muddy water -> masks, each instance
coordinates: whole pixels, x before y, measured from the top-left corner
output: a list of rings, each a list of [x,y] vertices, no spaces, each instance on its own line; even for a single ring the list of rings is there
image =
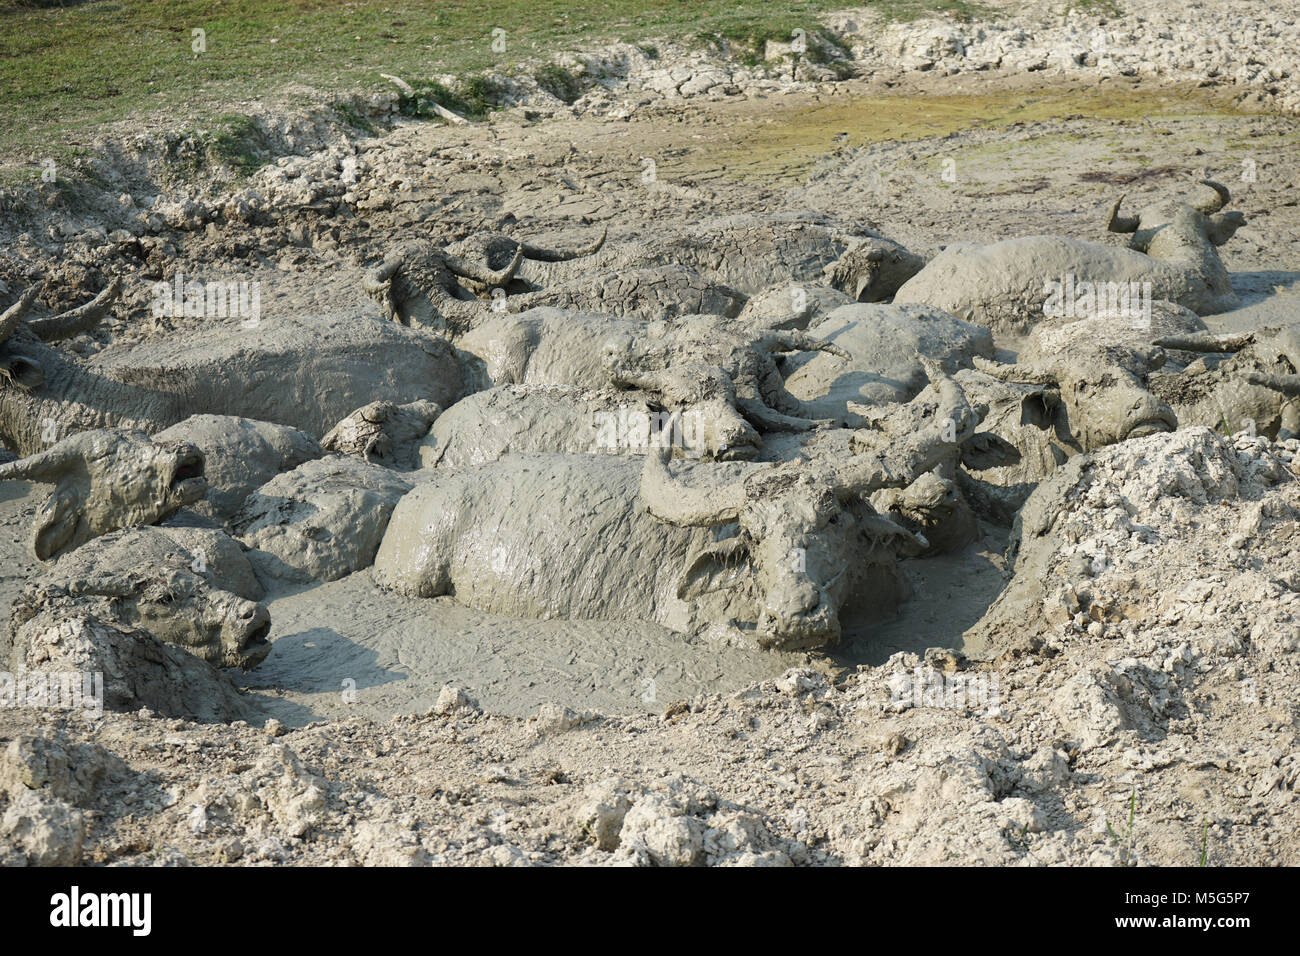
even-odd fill
[[[1234,178],[1245,158],[1259,163],[1258,183],[1233,183],[1234,196],[1252,221],[1224,251],[1248,303],[1238,314],[1210,318],[1211,327],[1250,327],[1280,316],[1300,317],[1300,215],[1290,193],[1300,152],[1296,121],[1232,113],[1202,91],[1147,91],[1121,87],[1045,91],[1007,88],[965,78],[915,96],[861,89],[647,110],[627,122],[574,118],[543,124],[457,130],[477,148],[493,143],[509,157],[549,150],[566,151],[564,187],[539,186],[529,160],[509,161],[474,188],[533,218],[528,227],[589,230],[591,220],[646,233],[666,214],[686,219],[765,209],[809,207],[878,223],[883,232],[925,252],[958,238],[982,241],[1045,232],[1102,239],[1105,208],[1120,193],[1160,196],[1205,173]],[[957,646],[1001,588],[1003,532],[991,528],[983,541],[960,554],[905,563],[915,593],[896,618],[855,634],[827,655],[763,654],[630,623],[513,621],[480,614],[447,600],[399,600],[374,591],[365,572],[337,582],[271,596],[274,653],[242,681],[283,721],[296,724],[348,714],[388,715],[428,709],[445,681],[463,685],[492,712],[530,714],[544,699],[607,713],[662,709],[667,702],[707,692],[728,692],[806,662],[827,669],[884,662],[895,651]],[[0,485],[0,600],[19,587],[36,563],[24,558],[26,523],[36,499]],[[301,308],[311,294],[343,300],[357,292],[351,270],[286,275],[269,293]],[[662,181],[698,187],[677,192],[646,190],[640,180],[643,156],[655,157]],[[873,189],[869,174],[876,167],[896,170],[904,190]],[[938,174],[947,157],[957,160],[958,181],[946,185]],[[431,127],[431,138],[452,135]]]
[[[242,682],[265,697],[273,713],[287,723],[359,714],[382,718],[398,713],[427,711],[446,682],[462,685],[489,711],[527,716],[549,699],[576,709],[610,713],[662,710],[667,703],[701,694],[733,691],[808,661],[805,655],[770,654],[684,636],[657,626],[633,622],[516,620],[488,615],[457,604],[451,598],[411,599],[377,591],[365,570],[342,580],[275,597],[271,602],[274,653]]]
[[[445,682],[463,685],[489,711],[526,716],[550,699],[575,709],[609,713],[662,710],[667,703],[709,693],[728,693],[802,665],[831,672],[861,664],[879,665],[899,650],[920,653],[930,647],[962,647],[962,633],[976,623],[1002,587],[1004,531],[989,526],[983,540],[956,554],[908,562],[904,568],[914,593],[896,617],[867,629],[846,633],[841,644],[825,653],[770,653],[679,634],[654,625],[632,622],[515,620],[484,614],[446,599],[407,599],[375,589],[366,570],[335,582],[271,596],[274,651],[264,663],[241,680],[279,719],[292,724],[362,714],[381,719],[400,713],[427,711]]]
[[[726,105],[717,111],[721,126],[706,148],[691,149],[674,168],[698,174],[724,174],[731,179],[798,182],[818,163],[840,151],[888,142],[907,142],[1043,122],[1084,119],[1105,123],[1164,118],[1199,118],[1207,122],[1235,114],[1206,93],[1078,89],[1030,92],[1002,91],[978,94],[936,95],[837,95],[814,103],[768,100],[755,109],[756,101]]]
[[[1051,90],[932,90],[922,97],[869,92],[760,98],[642,116],[622,125],[566,120],[548,134],[579,142],[591,176],[608,182],[620,200],[635,204],[638,186],[620,181],[618,169],[640,169],[639,156],[654,155],[663,181],[707,188],[686,194],[698,216],[802,204],[877,220],[885,232],[920,246],[963,238],[991,239],[1048,231],[1103,239],[1101,212],[1118,191],[1166,190],[1203,164],[1209,170],[1232,168],[1245,153],[1266,162],[1294,146],[1294,128],[1259,129],[1257,120],[1224,108],[1201,90],[1154,91],[1120,88]],[[400,600],[374,591],[364,574],[272,600],[276,650],[248,679],[287,723],[362,712],[377,716],[426,709],[447,680],[464,686],[491,711],[526,715],[547,699],[607,713],[662,709],[666,702],[708,692],[728,692],[805,662],[828,670],[884,662],[893,652],[962,646],[964,632],[977,622],[1002,587],[1004,530],[988,528],[984,540],[958,554],[905,563],[914,594],[895,619],[846,636],[839,648],[813,656],[756,653],[633,623],[511,621],[480,614],[447,600]],[[959,162],[960,177],[951,189],[914,189],[898,195],[871,190],[864,181],[878,156],[902,169],[924,166],[931,181],[948,155]],[[1263,242],[1238,241],[1228,252],[1240,255],[1243,283],[1265,289],[1290,280],[1269,270],[1297,257]],[[1264,294],[1248,308],[1268,312],[1287,300]]]
[[[804,664],[831,671],[860,664],[880,664],[898,650],[921,652],[930,646],[960,647],[962,632],[976,622],[1001,587],[1002,532],[989,526],[984,540],[959,554],[908,562],[906,569],[914,594],[898,616],[867,630],[848,633],[840,646],[825,654],[765,653],[678,634],[657,626],[627,622],[520,621],[486,615],[446,599],[420,600],[379,593],[365,571],[335,582],[274,593],[268,599],[273,621],[273,653],[254,672],[230,675],[274,716],[295,727],[317,720],[364,715],[378,719],[430,709],[447,681],[466,687],[492,712],[527,716],[548,700],[605,713],[661,711],[667,703],[706,693],[727,693]],[[10,602],[39,569],[27,542],[28,523],[46,488],[24,482],[0,483],[0,601],[6,625]]]
[[[7,629],[11,604],[21,591],[29,577],[36,570],[38,563],[32,554],[29,541],[30,521],[35,509],[48,493],[49,487],[23,481],[0,482],[0,630]],[[8,662],[0,659],[0,671],[8,670]]]
[[[290,724],[362,714],[377,718],[430,709],[444,683],[463,685],[491,712],[528,715],[549,699],[576,709],[608,713],[662,710],[667,703],[707,693],[729,693],[802,664],[831,672],[859,664],[879,664],[898,651],[922,652],[929,647],[962,647],[962,632],[974,624],[1001,588],[1001,535],[991,527],[987,539],[961,553],[907,563],[906,571],[914,594],[896,618],[846,636],[841,645],[824,654],[767,653],[677,634],[657,626],[632,622],[566,621],[520,621],[483,614],[446,599],[407,599],[376,591],[365,570],[343,580],[275,596],[269,602],[273,623],[273,654],[239,683],[256,693],[273,715]]]

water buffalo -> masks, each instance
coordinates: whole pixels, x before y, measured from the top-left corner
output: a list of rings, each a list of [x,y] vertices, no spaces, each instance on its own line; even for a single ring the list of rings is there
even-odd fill
[[[105,429],[78,433],[37,454],[0,467],[0,480],[21,479],[53,484],[56,488],[38,510],[33,523],[33,551],[43,561],[71,550],[100,535],[116,529],[155,524],[185,506],[201,500],[207,492],[204,457],[197,447],[184,441],[153,441],[141,432]]]
[[[400,404],[424,399],[446,407],[464,394],[461,363],[454,349],[440,337],[349,313],[304,317],[267,317],[250,328],[224,321],[184,340],[113,346],[82,362],[48,343],[95,327],[119,288],[115,281],[88,305],[48,319],[29,317],[40,287],[33,285],[0,318],[0,443],[21,455],[46,449],[53,441],[84,430],[112,427],[137,429],[152,434],[200,413],[233,416],[291,426],[318,438],[347,414],[371,401],[386,400]]]
[[[1119,299],[1129,300],[1135,290],[1143,299],[1172,301],[1202,315],[1233,309],[1239,303],[1217,250],[1246,222],[1241,212],[1220,212],[1231,196],[1222,184],[1205,181],[1212,193],[1194,202],[1160,203],[1145,208],[1132,218],[1118,214],[1123,196],[1113,204],[1107,223],[1109,231],[1132,235],[1128,249],[1057,236],[1028,236],[982,245],[964,243],[948,247],[898,290],[894,303],[926,303],[999,332],[1023,333],[1051,312],[1050,297],[1070,289],[1069,300],[1061,305],[1073,314],[1075,298],[1086,305],[1080,314],[1116,307]]]
[[[243,582],[253,583],[252,572],[236,543],[220,532],[195,529],[142,528],[105,535],[60,559],[42,578],[28,585],[14,605],[10,627],[12,641],[25,622],[39,613],[68,617],[87,615],[117,627],[147,633],[160,641],[176,645],[216,667],[239,667],[246,670],[258,665],[269,653],[270,616],[266,606],[222,586],[237,587],[249,593]]]
[[[896,557],[924,549],[925,542],[877,513],[866,499],[879,488],[906,487],[972,436],[978,419],[957,384],[928,362],[940,401],[918,403],[916,428],[884,452],[782,464],[698,466],[687,475],[670,471],[671,448],[652,448],[641,465],[627,457],[517,454],[482,466],[447,472],[416,486],[395,508],[372,569],[376,582],[414,596],[454,595],[458,601],[491,612],[531,618],[565,617],[645,620],[688,631],[732,623],[762,647],[801,648],[835,643],[844,624],[891,607],[906,593]]]

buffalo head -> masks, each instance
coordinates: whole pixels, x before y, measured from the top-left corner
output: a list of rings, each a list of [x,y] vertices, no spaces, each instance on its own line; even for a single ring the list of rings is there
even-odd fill
[[[681,429],[681,443],[692,455],[722,460],[753,458],[762,445],[759,434],[737,409],[737,399],[731,378],[720,368],[700,363],[688,363],[669,369],[639,369],[614,359],[608,366],[611,383],[618,387],[641,389],[653,395],[660,404],[675,414],[670,420]]]
[[[247,670],[259,664],[269,653],[270,614],[265,606],[209,584],[201,575],[189,569],[163,566],[120,572],[91,573],[59,580],[56,568],[55,580],[31,585],[15,606],[15,618],[28,617],[45,607],[66,608],[88,613],[121,626],[143,631],[165,642],[175,644],[216,667],[238,667]]]
[[[121,290],[121,279],[114,278],[94,299],[79,307],[60,314],[43,318],[30,318],[29,314],[43,288],[42,282],[33,283],[0,317],[0,387],[8,386],[26,390],[38,388],[45,379],[38,352],[23,349],[24,341],[30,344],[33,340],[48,342],[67,338],[93,329],[103,318]]]
[[[823,268],[823,275],[828,284],[860,302],[877,302],[889,300],[904,283],[923,268],[925,260],[897,243],[881,238],[856,238],[839,258]]]
[[[0,480],[19,479],[54,484],[54,490],[37,512],[34,523],[33,547],[38,559],[48,560],[109,531],[158,523],[184,506],[200,501],[207,492],[204,457],[197,447],[187,442],[155,442],[142,432],[102,429],[76,433],[42,452],[0,467]]]
[[[926,408],[915,432],[880,453],[857,454],[845,461],[808,463],[796,461],[753,471],[740,481],[714,488],[687,487],[668,472],[669,449],[650,450],[641,477],[641,495],[649,511],[661,520],[682,526],[736,526],[736,533],[706,547],[688,560],[678,588],[679,597],[688,602],[712,591],[729,591],[733,605],[755,629],[760,646],[796,649],[835,643],[841,634],[841,614],[849,605],[872,600],[872,588],[901,588],[894,562],[898,554],[919,554],[927,542],[874,511],[867,499],[872,492],[889,487],[904,487],[948,457],[973,434],[979,419],[957,384],[932,363],[924,361],[940,398],[936,408]]]
[[[1091,451],[1122,440],[1175,429],[1178,421],[1170,407],[1149,390],[1149,374],[1163,365],[1166,356],[1161,348],[1138,348],[1122,345],[1105,345],[1079,353],[1040,358],[1027,363],[1004,364],[976,357],[975,368],[1003,382],[1046,386],[1045,391],[1031,393],[1024,401],[1036,404],[1025,409],[1024,420],[1039,423],[1042,427],[1068,431],[1069,438],[1084,451]]]
[[[1205,179],[1201,184],[1210,188],[1213,194],[1192,202],[1160,202],[1141,209],[1136,216],[1120,216],[1120,208],[1125,197],[1121,196],[1114,202],[1107,219],[1107,229],[1112,232],[1131,234],[1130,247],[1157,258],[1174,259],[1184,256],[1189,250],[1200,248],[1207,252],[1226,243],[1247,221],[1241,212],[1220,212],[1231,199],[1228,189],[1220,183]]]

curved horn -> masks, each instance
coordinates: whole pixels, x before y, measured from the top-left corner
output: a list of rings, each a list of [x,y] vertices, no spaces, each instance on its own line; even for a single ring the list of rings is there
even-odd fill
[[[553,250],[525,243],[520,244],[527,258],[538,261],[561,262],[592,255],[601,248],[606,240],[608,230],[605,226],[598,240],[588,246],[569,251]]]
[[[402,259],[387,259],[377,267],[364,274],[362,281],[363,291],[380,302],[388,319],[398,322],[401,320],[392,291],[392,280],[403,264]]]
[[[1036,366],[1019,363],[1002,363],[975,356],[973,359],[974,367],[981,372],[1002,382],[1022,384],[1049,385],[1059,385],[1057,376],[1048,370]]]
[[[451,271],[458,276],[473,279],[490,286],[502,286],[508,283],[514,276],[525,255],[524,248],[520,246],[509,264],[501,270],[495,272],[483,266],[444,252],[444,260]]]
[[[640,481],[640,494],[650,513],[662,521],[681,526],[713,526],[727,523],[736,519],[745,501],[743,485],[738,482],[709,489],[686,487],[672,477],[666,465],[672,454],[671,448],[651,447],[647,453]]]
[[[1137,217],[1119,216],[1119,209],[1126,196],[1122,195],[1113,203],[1106,222],[1106,227],[1108,231],[1119,233],[1135,233],[1140,222]]]
[[[833,343],[816,338],[796,329],[774,330],[767,332],[754,343],[756,347],[770,351],[821,351],[847,359],[851,358],[850,353]]]
[[[802,400],[790,393],[785,386],[785,381],[779,370],[773,368],[757,382],[747,378],[737,383],[737,396],[757,399],[769,409],[776,409],[787,416],[807,421],[811,427],[818,427],[828,421],[820,418],[819,413]],[[830,425],[839,425],[843,423],[841,418],[829,421]],[[753,408],[755,414],[762,415],[762,408]],[[745,408],[741,408],[742,413],[748,416],[749,412]],[[779,430],[788,430],[788,423]],[[750,419],[756,423],[757,419]]]
[[[43,319],[29,321],[29,325],[39,338],[48,342],[67,338],[95,328],[107,312],[109,307],[119,296],[122,286],[121,277],[114,277],[106,287],[88,303],[58,315]]]
[[[1169,349],[1204,353],[1227,352],[1238,352],[1254,342],[1256,338],[1255,332],[1218,334],[1210,332],[1201,332],[1182,335],[1166,336],[1154,340],[1153,344],[1164,349]]]
[[[939,401],[929,425],[893,443],[887,452],[855,455],[850,461],[832,468],[832,479],[841,497],[864,496],[884,487],[907,487],[923,473],[931,470],[973,436],[981,418],[969,403],[961,386],[935,362],[923,356],[918,357],[938,395]]]
[[[65,442],[61,442],[46,450],[0,467],[0,480],[26,480],[53,483],[81,457],[76,450]]]
[[[35,301],[43,286],[43,282],[39,281],[32,284],[0,317],[0,344],[4,343],[15,331]]]
[[[402,265],[402,259],[386,259],[381,265],[366,273],[363,279],[363,289],[368,293],[374,293],[384,291],[391,287],[393,278]]]
[[[1289,396],[1300,394],[1300,375],[1291,375],[1269,374],[1250,371],[1246,371],[1241,374],[1241,378],[1250,384],[1270,389]]]
[[[754,426],[763,431],[774,431],[797,432],[837,426],[842,423],[834,419],[821,419],[789,415],[773,409],[759,398],[742,397],[738,396],[735,403],[738,411]]]
[[[1215,192],[1216,198],[1192,205],[1193,207],[1207,216],[1217,212],[1231,201],[1231,195],[1227,187],[1215,180],[1200,180],[1201,185],[1207,186]]]

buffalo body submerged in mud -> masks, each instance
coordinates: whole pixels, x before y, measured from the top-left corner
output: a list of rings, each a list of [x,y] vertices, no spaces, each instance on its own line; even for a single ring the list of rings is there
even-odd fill
[[[520,617],[610,618],[653,621],[683,631],[736,623],[760,646],[790,649],[835,643],[846,621],[891,610],[907,591],[896,564],[899,554],[917,554],[927,543],[873,510],[867,496],[885,487],[905,487],[951,454],[973,434],[978,419],[955,382],[927,360],[938,402],[915,400],[916,429],[883,453],[860,454],[843,461],[713,466],[706,476],[670,472],[671,448],[653,448],[644,459],[564,455],[512,455],[487,465],[449,472],[418,485],[397,503],[372,571],[378,583],[421,598],[446,595],[483,610]]]

